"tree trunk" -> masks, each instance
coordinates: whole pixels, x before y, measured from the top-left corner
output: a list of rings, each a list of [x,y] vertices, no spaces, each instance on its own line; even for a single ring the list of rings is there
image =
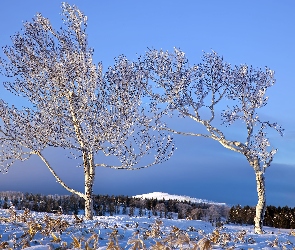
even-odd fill
[[[90,192],[91,191],[87,192],[85,199],[85,218],[89,220],[92,220],[93,218],[93,202],[92,191]],[[86,191],[86,185],[85,187],[85,193]]]
[[[265,182],[264,173],[265,172],[256,170],[255,173],[256,177],[256,181],[258,198],[258,202],[256,208],[256,215],[254,219],[254,224],[255,222],[254,229],[255,233],[259,234],[263,234],[263,229],[262,231],[264,217],[266,208],[266,203],[265,186]]]
[[[85,215],[86,219],[91,220],[93,219],[93,187],[95,172],[95,168],[93,160],[93,154],[89,153],[84,155],[83,154],[84,162],[84,166],[85,186]]]

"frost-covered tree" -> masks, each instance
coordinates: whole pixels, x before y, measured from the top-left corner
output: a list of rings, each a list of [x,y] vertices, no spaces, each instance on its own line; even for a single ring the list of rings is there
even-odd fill
[[[155,127],[151,110],[142,100],[142,84],[146,79],[146,74],[136,64],[129,61],[122,55],[117,59],[114,66],[109,68],[103,74],[102,63],[95,65],[93,61],[93,50],[88,46],[86,30],[87,24],[87,18],[77,7],[62,3],[63,27],[55,31],[51,25],[50,21],[38,13],[32,22],[25,22],[23,30],[12,37],[12,45],[4,47],[4,53],[7,59],[0,59],[2,74],[10,78],[10,82],[5,82],[4,86],[15,95],[25,97],[32,105],[21,110],[7,104],[4,100],[0,100],[0,145],[0,163],[2,171],[6,172],[15,161],[24,161],[36,154],[45,164],[58,182],[68,191],[85,199],[85,214],[87,219],[93,219],[93,187],[96,167],[105,167],[130,170],[142,168],[161,163],[170,157],[174,149],[172,138]],[[71,188],[58,176],[50,162],[44,155],[44,150],[51,147],[67,149],[84,168],[85,192],[80,192]],[[114,156],[117,163],[111,164],[105,161],[106,156]],[[142,157],[146,159],[143,164]]]
[[[255,228],[255,233],[262,233],[263,219],[266,205],[265,190],[265,171],[270,165],[276,152],[275,148],[270,150],[270,144],[266,132],[266,128],[273,128],[282,135],[283,130],[278,124],[261,120],[257,112],[261,108],[266,105],[268,99],[265,95],[267,89],[275,83],[273,71],[268,68],[264,70],[245,65],[233,66],[227,63],[216,52],[204,53],[201,64],[195,65],[190,65],[182,50],[175,49],[173,53],[154,50],[149,50],[141,62],[143,67],[148,71],[152,84],[145,85],[152,99],[154,110],[158,113],[157,117],[159,126],[164,130],[183,135],[199,136],[215,140],[226,148],[244,155],[255,173],[258,197],[258,203],[256,207]],[[202,125],[206,132],[199,133],[179,131],[160,123],[162,117],[173,113],[192,120]],[[242,121],[245,125],[240,137],[235,139],[226,127],[238,121]]]

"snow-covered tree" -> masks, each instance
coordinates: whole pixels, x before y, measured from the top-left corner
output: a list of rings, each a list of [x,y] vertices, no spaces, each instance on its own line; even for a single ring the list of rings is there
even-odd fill
[[[270,144],[266,132],[266,128],[273,128],[282,135],[283,129],[276,123],[261,120],[257,112],[261,108],[267,104],[268,99],[265,95],[267,89],[275,83],[273,71],[268,68],[263,69],[256,69],[249,65],[232,66],[224,61],[216,52],[204,53],[201,64],[195,65],[190,65],[185,55],[181,50],[175,49],[173,53],[154,50],[150,50],[142,60],[142,67],[149,71],[149,77],[152,83],[145,86],[153,101],[153,109],[158,112],[157,123],[164,130],[183,135],[199,136],[214,139],[226,148],[244,155],[255,173],[258,197],[258,203],[256,207],[255,228],[255,233],[262,233],[263,219],[266,205],[265,190],[265,171],[270,165],[276,152],[275,148],[270,150]],[[204,133],[190,133],[178,130],[160,123],[162,117],[173,113],[192,120],[200,124],[205,128]],[[224,127],[230,125],[241,120],[245,125],[240,137],[234,139],[230,131]]]
[[[142,168],[161,163],[170,157],[174,149],[172,138],[155,127],[151,110],[142,100],[142,84],[146,79],[146,74],[138,65],[127,60],[124,56],[120,56],[113,67],[109,67],[104,74],[101,62],[96,65],[93,62],[93,50],[88,45],[86,30],[87,24],[87,18],[77,7],[62,3],[63,27],[56,31],[51,25],[50,21],[38,13],[32,22],[25,22],[23,30],[12,37],[12,46],[3,47],[7,59],[0,59],[1,71],[5,76],[10,77],[11,81],[4,83],[4,87],[16,95],[24,97],[32,104],[28,108],[18,109],[14,106],[9,106],[4,100],[0,100],[0,145],[0,163],[2,171],[6,172],[16,160],[25,161],[33,155],[39,156],[59,183],[68,191],[85,199],[85,214],[87,219],[93,219],[93,202],[92,195],[96,167],[105,167],[130,170]],[[76,158],[84,169],[85,183],[85,192],[80,192],[72,189],[58,176],[50,162],[44,155],[44,150],[51,147],[66,149]],[[116,158],[117,166],[106,162],[104,156],[112,156]],[[143,156],[145,160],[140,166]]]

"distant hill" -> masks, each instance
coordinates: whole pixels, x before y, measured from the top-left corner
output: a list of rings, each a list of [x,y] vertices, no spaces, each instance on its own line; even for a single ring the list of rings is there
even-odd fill
[[[219,203],[202,199],[194,198],[187,196],[176,195],[172,195],[167,193],[159,192],[154,192],[146,194],[145,194],[133,196],[133,198],[139,198],[146,199],[144,198],[151,199],[155,199],[162,200],[163,198],[166,200],[172,200],[185,201],[189,201],[193,203],[203,203],[208,204],[225,205],[225,206],[228,204],[224,203]]]

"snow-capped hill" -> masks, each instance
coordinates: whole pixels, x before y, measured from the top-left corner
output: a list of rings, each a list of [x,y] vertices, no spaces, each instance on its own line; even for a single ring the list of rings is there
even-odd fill
[[[193,198],[188,196],[175,195],[167,194],[169,193],[157,192],[153,192],[151,193],[145,194],[133,196],[135,198],[139,198],[146,199],[144,198],[151,199],[155,199],[162,200],[163,198],[166,200],[172,200],[185,201],[189,201],[193,203],[204,203],[208,204],[225,205],[226,207],[226,203],[219,203],[202,199]]]

